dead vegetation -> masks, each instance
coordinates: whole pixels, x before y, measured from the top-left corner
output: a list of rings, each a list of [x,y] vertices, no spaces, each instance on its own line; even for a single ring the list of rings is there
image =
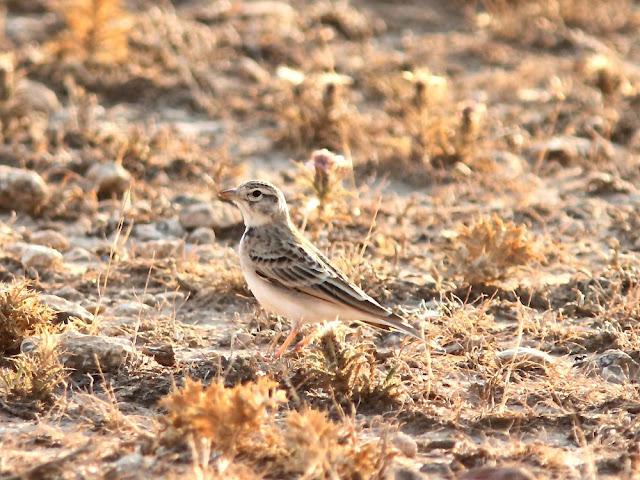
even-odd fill
[[[379,368],[375,353],[374,343],[364,342],[352,345],[345,340],[345,331],[341,327],[330,331],[319,337],[318,344],[311,347],[293,364],[291,382],[299,392],[309,392],[305,395],[312,402],[336,402],[349,409],[361,404],[373,409],[383,409],[400,402],[403,390],[397,372],[397,367],[388,366],[383,370]]]
[[[275,415],[280,405],[287,401],[284,391],[277,389],[277,382],[263,378],[255,382],[228,388],[218,381],[207,386],[188,380],[183,389],[174,392],[161,402],[169,411],[167,419],[171,429],[164,433],[164,442],[181,439],[189,444],[196,476],[240,472],[247,476],[251,470],[242,469],[240,461],[248,461],[255,472],[262,471],[270,476],[297,475],[309,478],[382,478],[394,453],[382,441],[364,442],[357,439],[354,424],[347,419],[337,423],[329,420],[325,413],[316,410],[286,411],[282,420],[278,420]],[[218,461],[216,465],[209,465],[210,451],[220,451],[228,462]]]
[[[50,328],[54,319],[54,313],[51,308],[43,304],[38,297],[38,293],[32,290],[26,282],[17,282],[4,285],[0,294],[0,352],[4,355],[17,352],[23,339],[31,335],[43,332]]]
[[[57,55],[67,60],[71,59],[83,62],[91,62],[111,64],[123,61],[128,57],[128,34],[132,22],[121,6],[121,0],[67,0],[60,5],[60,12],[64,17],[67,28],[60,38],[51,43],[52,54]]]
[[[470,225],[463,225],[458,228],[454,239],[452,263],[468,284],[488,282],[504,278],[511,272],[514,267],[529,265],[544,260],[543,249],[539,241],[535,240],[528,231],[526,225],[517,225],[512,222],[505,222],[497,215],[479,218]]]
[[[566,40],[566,29],[579,28],[593,34],[605,35],[632,28],[638,24],[639,18],[631,0],[616,0],[608,2],[599,2],[595,0],[569,0],[521,1],[511,2],[504,0],[482,0],[480,3],[489,15],[488,22],[492,30],[499,36],[508,40],[549,47],[558,47],[561,40]]]
[[[36,350],[32,352],[26,352],[10,359],[10,366],[6,368],[0,368],[0,397],[12,407],[13,411],[22,415],[33,416],[34,410],[39,411],[45,406],[50,406],[55,400],[55,392],[65,384],[67,373],[59,357],[59,349],[55,337],[50,334],[41,334],[41,340]]]

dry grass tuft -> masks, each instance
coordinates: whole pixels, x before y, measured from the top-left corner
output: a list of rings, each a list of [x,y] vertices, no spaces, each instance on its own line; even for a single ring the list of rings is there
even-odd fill
[[[41,407],[45,404],[49,404],[53,400],[55,390],[64,384],[66,375],[65,369],[60,360],[57,341],[53,335],[47,334],[42,334],[37,350],[27,353],[23,353],[11,360],[11,368],[0,370],[0,395],[11,404],[18,406],[32,406]]]
[[[274,95],[272,108],[274,109],[278,127],[275,135],[277,143],[298,150],[307,150],[319,146],[325,147],[335,151],[343,150],[347,147],[351,148],[365,140],[362,129],[362,119],[356,108],[349,102],[347,88],[352,82],[351,78],[333,73],[307,76],[301,72],[283,67],[277,71],[281,79],[279,90]]]
[[[28,282],[16,282],[3,285],[0,290],[0,354],[17,353],[23,338],[34,334],[51,323],[54,318],[53,310],[41,302],[36,292],[28,288]]]
[[[512,222],[505,222],[495,214],[490,217],[481,217],[468,226],[464,225],[458,228],[454,244],[452,262],[467,283],[476,284],[504,278],[513,267],[525,265],[543,260],[544,256],[540,246],[532,237],[525,225],[518,225]]]
[[[360,478],[377,479],[384,478],[384,474],[393,456],[393,452],[387,449],[383,439],[361,443],[357,437],[357,432],[353,424],[349,422],[335,423],[330,421],[325,413],[316,410],[308,409],[301,412],[291,412],[286,418],[286,430],[284,434],[287,449],[291,454],[291,473],[301,474],[303,478]]]
[[[294,367],[293,383],[308,392],[311,397],[321,398],[327,395],[342,404],[361,404],[366,407],[387,406],[398,402],[401,394],[400,381],[394,368],[385,373],[379,370],[375,356],[375,345],[370,342],[353,344],[345,341],[346,330],[338,326],[322,336],[317,346],[310,347],[305,355],[298,360]]]
[[[61,3],[61,12],[65,19],[68,28],[57,41],[52,44],[54,51],[64,57],[104,64],[117,63],[127,59],[128,53],[128,33],[131,23],[129,18],[121,6],[121,0],[68,0]]]
[[[287,412],[283,421],[276,420],[275,411],[286,400],[284,392],[276,389],[276,382],[263,378],[255,382],[228,388],[218,381],[204,388],[199,382],[188,380],[183,388],[168,395],[162,403],[169,411],[167,418],[173,430],[169,432],[179,439],[186,439],[191,446],[196,474],[223,473],[232,460],[231,472],[261,471],[279,478],[301,475],[305,478],[382,478],[393,456],[393,451],[387,449],[384,440],[365,442],[359,441],[357,428],[349,420],[338,423],[331,422],[324,413],[309,409],[298,412]],[[223,453],[227,461],[210,467],[208,463],[212,449]]]
[[[500,38],[525,44],[531,44],[548,47],[557,46],[566,32],[566,28],[579,28],[593,34],[606,34],[637,26],[640,19],[634,9],[633,0],[612,0],[605,2],[597,0],[555,0],[533,1],[482,0],[482,4],[489,15],[488,23],[492,31]]]
[[[275,390],[277,383],[262,377],[257,382],[226,388],[222,382],[215,382],[204,389],[201,383],[188,379],[183,389],[175,391],[163,400],[162,404],[169,410],[168,419],[172,427],[183,435],[197,439],[207,439],[213,448],[230,455],[249,452],[267,440],[269,433],[267,427],[269,413],[276,409],[278,405],[286,401],[283,391]]]

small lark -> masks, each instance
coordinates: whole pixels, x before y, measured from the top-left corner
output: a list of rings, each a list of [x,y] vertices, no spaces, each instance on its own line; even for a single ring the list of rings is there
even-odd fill
[[[422,338],[418,330],[408,325],[405,320],[381,305],[348,279],[345,274],[332,265],[328,259],[301,234],[291,221],[284,195],[279,189],[270,183],[262,181],[249,181],[236,188],[222,191],[220,198],[234,203],[241,211],[246,228],[240,243],[239,252],[242,271],[250,289],[263,308],[271,312],[285,317],[294,322],[293,329],[276,353],[279,358],[287,348],[303,324],[339,320],[348,322],[359,321],[385,330],[394,329],[417,338]]]

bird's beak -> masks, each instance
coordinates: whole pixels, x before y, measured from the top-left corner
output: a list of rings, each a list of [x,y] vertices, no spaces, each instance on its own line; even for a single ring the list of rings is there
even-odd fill
[[[230,189],[224,190],[220,192],[219,192],[218,196],[221,200],[228,201],[232,201],[236,199],[238,193],[237,189]]]

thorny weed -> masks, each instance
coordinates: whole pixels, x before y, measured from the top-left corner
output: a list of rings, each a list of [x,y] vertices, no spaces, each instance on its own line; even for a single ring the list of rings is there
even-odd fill
[[[18,350],[23,339],[28,336],[37,334],[50,328],[55,317],[54,311],[40,300],[37,292],[30,289],[27,282],[18,281],[3,285],[0,289],[0,354],[14,353]]]
[[[541,262],[544,258],[544,252],[538,241],[529,232],[525,224],[518,225],[512,222],[506,222],[495,214],[492,216],[479,218],[470,225],[461,225],[454,240],[454,248],[452,254],[452,263],[466,282],[472,285],[504,278],[515,267],[528,265],[537,262]]]
[[[233,462],[241,462],[253,470],[279,477],[302,474],[302,478],[382,478],[395,454],[383,439],[367,443],[359,439],[358,430],[353,421],[345,419],[337,423],[330,421],[324,413],[314,410],[286,411],[282,420],[277,418],[276,411],[286,400],[284,392],[271,380],[261,378],[255,382],[226,388],[219,380],[204,388],[200,383],[188,380],[183,388],[168,395],[162,402],[168,413],[166,419],[165,442],[185,442],[190,446],[196,478],[202,478],[209,472],[224,470]],[[212,452],[221,452],[225,461],[209,465]]]
[[[321,337],[318,344],[307,350],[304,355],[296,360],[293,365],[292,383],[297,386],[297,390],[309,392],[309,397],[321,400],[327,396],[344,405],[357,405],[361,403],[370,406],[375,404],[384,406],[397,403],[402,393],[401,385],[396,368],[392,366],[385,372],[379,369],[374,346],[372,342],[362,342],[354,345],[345,340],[346,329],[337,327],[330,330]]]
[[[304,217],[301,229],[305,229],[309,217],[317,210],[321,219],[333,219],[345,209],[340,207],[350,204],[346,200],[351,194],[343,185],[343,180],[349,175],[353,180],[353,170],[352,163],[341,155],[337,155],[326,149],[313,151],[309,161],[300,166],[300,181],[305,189],[312,192],[310,196],[303,207]]]
[[[299,412],[294,411],[288,414],[285,420],[286,424],[284,439],[292,461],[289,472],[301,474],[303,478],[360,478],[383,479],[395,454],[386,444],[384,437],[376,441],[363,442],[358,439],[356,429],[352,421],[345,419],[339,423],[331,422],[327,417],[326,413],[311,409],[305,409]]]
[[[0,369],[0,394],[10,403],[16,405],[30,405],[40,408],[46,405],[50,405],[55,397],[55,393],[58,388],[65,385],[67,373],[60,359],[60,353],[55,335],[44,332],[40,334],[37,346],[34,351],[22,353],[11,359],[11,366],[6,369]]]
[[[263,377],[254,384],[238,385],[232,388],[226,388],[222,382],[216,381],[205,388],[198,382],[191,380],[186,381],[184,388],[169,395],[162,403],[169,411],[168,420],[172,428],[184,435],[207,439],[211,442],[212,447],[232,456],[240,452],[249,452],[260,443],[267,440],[265,426],[268,421],[268,414],[286,400],[283,393],[275,388],[277,384]]]

